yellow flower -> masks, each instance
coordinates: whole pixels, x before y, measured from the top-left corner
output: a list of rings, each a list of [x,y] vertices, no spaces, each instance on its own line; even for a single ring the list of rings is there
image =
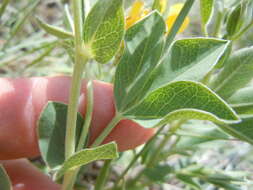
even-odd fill
[[[177,4],[176,4],[170,7],[169,14],[166,20],[166,24],[167,24],[168,31],[170,31],[176,19],[184,5],[185,4],[179,3]],[[190,21],[189,17],[186,17],[183,23],[178,32],[179,33],[183,32],[187,27],[188,26]]]
[[[133,25],[142,18],[149,13],[149,11],[145,9],[144,8],[144,3],[142,1],[138,0],[134,2],[130,11],[129,15],[126,19],[126,29],[130,28]]]
[[[163,13],[164,13],[167,6],[167,4],[168,0],[159,0],[160,8],[160,12]]]
[[[129,13],[129,15],[126,19],[126,29],[130,28],[132,26],[151,11],[147,10],[149,9],[144,9],[144,2],[140,0],[136,0],[133,4],[131,9]],[[170,7],[169,14],[166,20],[166,23],[168,31],[170,31],[172,27],[184,4],[180,3],[179,3]],[[180,33],[184,31],[187,27],[190,21],[188,17],[186,17],[183,23],[178,32]],[[167,4],[167,0],[160,0],[159,3],[160,3],[161,11],[162,12],[164,12]]]

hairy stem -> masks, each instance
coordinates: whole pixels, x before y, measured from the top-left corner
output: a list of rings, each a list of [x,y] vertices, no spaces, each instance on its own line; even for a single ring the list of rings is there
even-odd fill
[[[85,66],[89,59],[89,55],[84,46],[82,30],[83,31],[82,25],[83,27],[82,8],[82,0],[73,0],[74,21],[75,37],[75,63],[71,85],[68,110],[67,117],[66,136],[65,141],[65,160],[72,156],[75,152],[76,132],[76,126],[78,106],[78,99],[79,99],[83,73]],[[62,187],[62,190],[71,190],[72,188],[78,171],[69,171],[64,175],[64,179]]]
[[[88,80],[87,87],[87,107],[85,115],[85,119],[81,134],[77,148],[77,151],[80,151],[84,146],[87,139],[87,137],[89,129],[91,123],[93,108],[94,101],[93,92],[93,82],[92,80]]]
[[[120,113],[116,113],[116,114],[109,124],[107,126],[102,132],[96,139],[93,143],[91,147],[95,147],[101,144],[104,140],[109,134],[112,130],[118,123],[119,121],[123,119],[123,117]]]

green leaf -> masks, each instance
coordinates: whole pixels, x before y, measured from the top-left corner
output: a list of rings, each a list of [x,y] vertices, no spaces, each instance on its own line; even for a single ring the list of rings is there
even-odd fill
[[[148,168],[148,167],[144,169],[143,173],[150,181],[158,183],[156,182],[162,182],[166,181],[166,179],[168,176],[173,170],[173,168],[169,165],[157,165],[157,166],[150,168]]]
[[[229,135],[228,135],[217,127],[216,125],[211,123],[212,122],[190,120],[192,121],[188,122],[182,126],[179,130],[177,130],[176,134],[185,137],[197,137],[206,139],[211,140],[227,140],[229,139]]]
[[[99,0],[94,6],[89,13],[85,21],[84,28],[84,40],[87,45],[91,48],[91,52],[94,56],[95,60],[101,63],[105,63],[109,61],[113,57],[117,51],[121,43],[124,33],[124,14],[123,9],[122,0]]]
[[[221,58],[219,60],[214,69],[219,69],[223,68],[225,64],[227,64],[228,61],[232,51],[232,45],[233,45],[230,41],[229,44]]]
[[[193,189],[196,190],[200,190],[202,189],[200,185],[201,184],[199,184],[195,181],[193,180],[191,176],[186,175],[182,174],[177,174],[176,177],[183,182],[188,185]]]
[[[176,149],[191,149],[203,143],[215,140],[229,140],[230,136],[226,134],[226,133],[219,129],[215,125],[210,123],[210,124],[205,122],[195,121],[196,122],[191,121],[191,122],[184,125],[176,132],[176,134],[181,136],[180,140],[179,141],[176,145]]]
[[[229,45],[228,41],[209,38],[193,38],[189,39],[177,40],[171,47],[159,64],[156,63],[156,67],[152,67],[144,66],[150,63],[142,63],[142,70],[137,71],[138,75],[135,72],[139,62],[135,62],[131,60],[132,56],[128,55],[126,58],[130,62],[124,62],[124,56],[116,71],[115,90],[115,94],[118,110],[120,111],[125,109],[125,107],[129,108],[142,100],[146,94],[172,81],[187,80],[192,80],[197,81],[202,80],[207,73],[212,70],[222,56]],[[156,55],[153,50],[153,53],[149,53],[149,55],[155,57]],[[151,68],[145,70],[146,67]],[[129,44],[131,45],[132,40]]]
[[[1,164],[0,166],[0,189],[3,190],[12,190],[11,182],[5,170],[2,166]]]
[[[158,119],[164,118],[160,123],[164,123],[173,120],[181,118],[190,119],[199,119],[210,120],[216,122],[237,122],[238,118],[234,111],[230,108],[226,102],[225,102],[209,89],[200,83],[189,81],[176,81],[178,82],[173,82],[152,92],[138,105],[127,111],[122,114],[129,118],[141,120]]]
[[[253,145],[253,116],[249,116],[251,117],[246,117],[240,118],[243,120],[240,123],[228,125],[222,124],[224,125],[219,125],[224,131],[233,136],[243,141],[245,141]]]
[[[165,24],[160,14],[156,10],[142,20],[129,29],[126,34],[125,39],[125,47],[124,52],[116,71],[115,78],[115,85],[114,90],[116,101],[116,105],[118,110],[122,110],[126,107],[130,107],[126,104],[135,104],[130,97],[135,96],[137,90],[140,89],[147,80],[150,73],[154,69],[158,62],[160,58],[162,52],[163,44],[163,39],[165,31]]]
[[[217,93],[226,100],[228,98],[239,89],[244,87],[252,80],[253,76],[253,47],[249,47],[251,48],[246,48],[238,51],[233,54],[226,64],[224,68],[219,74],[217,78],[212,82],[211,87]]]
[[[213,10],[214,1],[212,0],[200,0],[200,11],[203,25],[206,26],[208,23],[212,14]]]
[[[253,87],[251,86],[249,87],[243,88],[234,93],[228,100],[228,102],[238,114],[243,115],[253,115]]]
[[[68,32],[58,27],[50,25],[41,20],[42,19],[37,18],[36,20],[37,20],[38,25],[48,33],[62,39],[73,38],[73,34],[70,32]]]
[[[225,179],[221,180],[217,180],[207,179],[208,182],[213,184],[218,187],[220,187],[227,190],[241,190],[241,187],[237,185],[231,183],[231,181],[229,180],[226,181]]]
[[[118,157],[117,146],[118,145],[114,142],[113,142],[93,148],[90,148],[84,149],[76,153],[65,161],[62,166],[59,170],[57,174],[57,179],[61,177],[66,171],[74,169],[87,164],[89,163],[97,160],[114,159]]]
[[[203,79],[205,75],[211,71],[225,52],[229,45],[229,41],[222,40],[211,38],[189,38],[175,41],[172,45],[170,49],[165,56],[165,58],[152,74],[155,79],[153,80],[149,90],[155,89],[172,81],[187,80],[199,81]]]
[[[232,36],[237,33],[240,29],[243,23],[243,21],[242,16],[244,11],[242,3],[238,3],[238,5],[233,8],[230,12],[228,18],[226,28],[228,36]]]
[[[43,159],[51,169],[58,167],[64,162],[65,158],[65,141],[66,127],[67,105],[61,103],[55,102],[49,102],[45,107],[42,112],[39,119],[38,124],[38,129],[39,145],[41,154]],[[80,114],[78,114],[77,123],[76,136],[77,141],[80,136],[82,125],[83,127],[83,120]]]

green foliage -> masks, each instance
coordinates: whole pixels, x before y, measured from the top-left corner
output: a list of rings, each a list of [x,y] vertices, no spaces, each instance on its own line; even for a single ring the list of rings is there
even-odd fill
[[[187,0],[184,4],[184,5],[176,19],[171,29],[168,34],[167,38],[166,39],[165,46],[165,50],[167,50],[170,46],[174,39],[175,39],[176,35],[177,34],[185,19],[189,13],[195,1],[196,0]]]
[[[9,178],[5,170],[2,166],[1,164],[0,167],[0,189],[3,190],[12,190],[11,183]]]
[[[229,46],[229,42],[228,41],[210,38],[189,38],[175,41],[170,48],[166,54],[165,52],[164,58],[160,64],[155,69],[152,74],[152,84],[150,84],[149,90],[152,90],[164,85],[172,81],[186,80],[199,81],[203,79],[207,73],[208,73],[213,69]]]
[[[66,156],[66,144],[77,145],[84,121],[78,112],[77,120],[72,116],[70,128],[74,129],[75,136],[67,144],[66,137],[70,136],[66,132],[67,105],[50,101],[41,114],[38,126],[39,145],[43,160],[49,168],[39,164],[46,174],[53,175],[58,181],[64,175],[62,188],[67,189],[64,185],[76,182],[73,189],[85,189],[87,184],[92,187],[96,179],[95,189],[108,189],[107,179],[114,184],[113,190],[126,189],[130,190],[163,189],[172,189],[174,185],[183,189],[224,189],[228,190],[251,189],[251,171],[253,136],[253,90],[252,86],[253,68],[251,34],[244,35],[250,48],[241,49],[244,45],[239,38],[253,26],[252,19],[253,2],[249,0],[237,1],[228,1],[200,0],[200,8],[194,5],[195,0],[187,0],[170,31],[166,31],[164,19],[159,12],[161,8],[158,0],[143,1],[144,7],[133,26],[125,32],[124,23],[129,17],[130,6],[135,0],[110,0],[81,0],[65,2],[64,7],[58,6],[57,11],[64,12],[64,21],[52,23],[56,26],[47,24],[41,20],[37,20],[39,28],[34,24],[36,20],[31,16],[33,12],[41,9],[40,0],[31,0],[26,3],[19,1],[11,2],[4,0],[0,9],[1,24],[0,31],[1,38],[0,45],[4,45],[0,52],[0,76],[26,76],[58,74],[70,74],[75,67],[73,85],[76,90],[71,97],[70,110],[75,114],[74,104],[78,102],[79,93],[78,89],[82,76],[92,79],[114,81],[114,93],[116,109],[116,115],[99,138],[95,139],[95,145],[99,145],[121,119],[131,119],[145,127],[162,126],[149,142],[135,150],[120,153],[121,157],[101,169],[99,164],[94,164],[95,167],[80,167],[97,160],[113,159],[118,157],[116,143],[111,143],[97,147],[93,145],[89,148],[78,151],[76,149]],[[186,34],[188,36],[199,36],[198,28],[201,24],[206,37],[184,38],[184,33],[174,40],[186,16],[190,17],[191,23]],[[0,166],[0,189],[11,188],[6,172]],[[139,128],[125,129],[122,137],[117,135],[116,140],[135,143],[135,139],[125,139],[131,131]],[[187,14],[192,9],[201,17],[202,23]],[[97,63],[109,63],[105,65],[94,63],[84,66],[86,59],[93,58]],[[94,104],[94,110],[102,108],[106,103],[98,106],[86,96],[87,103]],[[86,117],[87,124],[92,118],[92,124],[96,123],[90,115]],[[128,16],[124,16],[123,3],[127,8]],[[142,139],[147,138],[144,133],[137,135]],[[65,29],[55,27],[62,23]],[[123,172],[115,167],[115,163],[119,165]],[[99,165],[100,173],[97,178],[97,167]],[[157,9],[150,12],[146,14],[147,9]],[[97,120],[104,119],[102,113]],[[86,57],[86,50],[92,54]],[[117,174],[110,175],[109,171],[113,171]],[[76,175],[79,170],[77,180],[72,175]],[[76,121],[77,128],[72,127]],[[221,9],[217,11],[217,3]],[[60,46],[66,50],[61,52]],[[76,63],[71,65],[70,60]],[[153,7],[147,7],[153,3]],[[86,73],[83,75],[83,67]]]
[[[229,13],[226,29],[229,36],[232,36],[237,33],[240,29],[243,23],[242,24],[243,20],[242,18],[241,18],[243,14],[244,9],[243,11],[242,3],[238,3],[238,5],[232,9],[230,13]]]
[[[156,90],[152,92],[146,97],[143,100],[140,104],[136,106],[124,113],[127,117],[131,118],[147,120],[145,119],[159,119],[165,117],[165,121],[175,120],[180,118],[191,119],[191,118],[218,121],[216,120],[225,121],[237,121],[238,119],[232,109],[221,99],[210,90],[199,83],[188,81],[177,81],[169,84]],[[174,114],[171,119],[169,114],[174,111],[183,109],[188,109],[187,111],[183,110],[182,112],[178,111],[177,114]]]
[[[244,115],[253,115],[253,87],[251,86],[249,87],[243,88],[234,93],[228,100],[228,101],[236,112],[239,114]]]
[[[65,31],[62,29],[58,27],[50,25],[46,23],[40,19],[38,17],[37,21],[38,25],[42,28],[48,33],[62,39],[70,38],[73,39],[73,34],[69,32]]]
[[[166,178],[167,180],[169,174],[174,170],[171,166],[167,165],[163,164],[165,165],[158,165],[152,168],[145,168],[143,172],[146,177],[154,183],[162,182],[166,181]]]
[[[125,49],[119,64],[118,64],[115,76],[115,83],[114,92],[116,100],[116,105],[118,110],[121,111],[133,105],[140,97],[136,97],[140,90],[148,79],[148,76],[158,63],[161,56],[161,52],[163,47],[163,38],[165,31],[165,24],[162,17],[157,11],[153,12],[128,30],[125,36]],[[141,96],[142,94],[138,95]]]
[[[117,51],[121,43],[123,37],[124,31],[124,18],[122,0],[101,0],[97,2],[89,13],[85,21],[84,30],[84,40],[87,46],[90,47],[95,60],[101,63],[105,63],[109,61],[113,57]]]
[[[208,24],[209,21],[211,17],[213,11],[214,1],[212,0],[200,0],[200,11],[203,25],[206,26],[204,25]]]
[[[152,6],[152,10],[156,10],[160,12],[161,12],[163,7],[162,6],[160,2],[160,0],[154,0]]]
[[[207,182],[214,185],[214,186],[223,188],[231,190],[239,190],[239,186],[234,183],[239,182],[243,181],[242,180],[241,178],[235,177],[232,176],[220,171],[217,171],[213,169],[195,164],[190,164],[185,167],[183,166],[181,170],[177,171],[177,177],[185,183],[191,185],[189,186],[195,189],[196,189],[200,188],[200,183],[194,182],[196,181],[192,179],[196,179]]]
[[[225,125],[220,125],[220,126],[224,131],[237,138],[243,141],[245,141],[251,144],[253,144],[253,117],[251,116],[247,117],[243,117],[241,118],[242,120],[241,122],[237,124]]]
[[[113,142],[93,148],[89,148],[81,150],[82,151],[77,152],[72,156],[65,161],[57,173],[57,178],[61,177],[66,171],[75,169],[94,161],[98,160],[113,159],[117,158],[118,157],[117,146],[115,142]]]
[[[250,82],[253,77],[253,48],[249,47],[241,50],[239,50],[232,54],[228,61],[221,72],[218,75],[216,79],[212,82],[211,86],[217,94],[218,94],[225,99],[229,98],[234,93],[239,89],[245,87]]]
[[[43,110],[40,116],[38,123],[38,129],[39,145],[41,154],[44,160],[51,169],[54,169],[60,166],[64,162],[65,158],[64,154],[65,150],[66,123],[67,105],[61,103],[55,102],[49,102]],[[83,120],[80,114],[78,114],[76,134],[77,139],[79,139],[81,131],[83,124]]]
[[[137,104],[150,92],[172,81],[185,80],[200,80],[213,68],[228,46],[228,42],[222,40],[199,38],[187,39],[176,41],[164,56],[163,60],[159,61],[160,56],[161,58],[162,35],[164,28],[163,21],[157,13],[153,13],[134,26],[127,31],[125,39],[126,43],[124,53],[116,71],[115,78],[115,91],[116,103],[118,111],[123,112]],[[148,24],[152,33],[146,32],[145,24]],[[150,36],[139,35],[139,33],[145,33]],[[155,23],[153,17],[157,18]],[[143,48],[144,44],[146,48]]]
[[[160,124],[166,123],[170,121],[182,118],[186,119],[201,119],[219,122],[227,120],[236,120],[238,119],[229,106],[211,91],[200,84],[188,81],[179,81],[182,80],[192,80],[199,81],[213,68],[221,57],[228,46],[228,42],[221,40],[200,38],[180,40],[175,42],[160,62],[159,60],[162,56],[162,52],[164,24],[160,15],[156,12],[154,12],[133,27],[128,30],[125,38],[126,46],[121,60],[116,70],[115,83],[115,91],[116,103],[118,111],[128,118],[140,120],[163,119],[161,118],[166,117]],[[148,37],[138,34],[145,32]],[[169,115],[173,110],[178,112]],[[148,23],[149,31],[145,28]],[[169,83],[172,81],[178,81],[180,82]]]
[[[229,135],[224,132],[216,127],[206,123],[201,122],[189,122],[181,127],[176,133],[177,135],[181,137],[177,144],[176,143],[175,149],[182,149],[180,150],[187,149],[192,149],[196,148],[203,143],[204,143],[216,140],[228,140],[230,139]]]
[[[196,190],[201,190],[201,188],[200,184],[195,181],[191,176],[189,176],[182,174],[177,174],[176,177],[183,182],[193,189]]]

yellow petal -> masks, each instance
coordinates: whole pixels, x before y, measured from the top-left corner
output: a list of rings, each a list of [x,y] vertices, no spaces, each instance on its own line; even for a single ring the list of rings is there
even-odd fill
[[[150,10],[146,9],[142,12],[141,18],[142,18],[148,14],[149,14]]]
[[[170,10],[169,15],[166,20],[166,24],[167,24],[168,31],[170,31],[176,19],[184,5],[185,4],[179,3],[174,5],[170,8]],[[188,26],[190,21],[189,17],[186,17],[183,23],[178,32],[178,33],[182,33]]]
[[[144,3],[141,1],[138,0],[134,2],[130,11],[130,13],[128,17],[126,19],[126,29],[127,29],[133,25],[140,19],[141,19],[142,14],[143,10]]]
[[[127,17],[126,20],[126,26],[125,26],[127,30],[129,28],[137,22],[141,17],[137,17],[133,18],[131,17]]]
[[[134,18],[139,17],[142,13],[143,8],[144,4],[142,1],[137,0],[137,1],[134,2],[131,9],[129,16],[130,17]]]
[[[161,0],[159,1],[160,5],[161,8],[160,9],[161,14],[162,13],[164,13],[167,6],[167,4],[168,0]]]

